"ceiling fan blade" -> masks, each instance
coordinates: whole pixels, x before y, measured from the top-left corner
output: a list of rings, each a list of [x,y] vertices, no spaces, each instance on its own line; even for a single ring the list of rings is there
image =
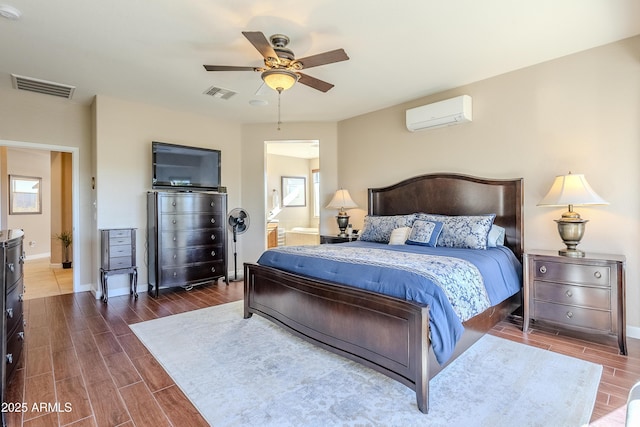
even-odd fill
[[[300,76],[298,82],[318,90],[324,92],[326,92],[335,86],[329,83],[299,72],[297,74]]]
[[[326,52],[315,55],[310,56],[296,60],[303,64],[303,69],[307,69],[309,68],[327,64],[349,60],[349,58],[346,53],[343,49],[338,49]]]
[[[270,43],[262,32],[254,31],[253,32],[243,31],[242,33],[257,50],[261,53],[264,58],[273,58],[277,59],[278,57],[276,53]]]
[[[260,70],[256,67],[240,66],[232,66],[212,65],[204,65],[204,68],[208,71],[256,71]]]

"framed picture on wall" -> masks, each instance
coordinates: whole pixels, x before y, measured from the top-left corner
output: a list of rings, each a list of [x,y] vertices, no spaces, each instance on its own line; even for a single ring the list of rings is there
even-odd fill
[[[41,189],[42,179],[39,177],[30,177],[14,175],[10,175],[9,178],[10,189],[9,194],[9,215],[28,214],[42,214],[42,198]]]
[[[282,176],[282,205],[285,207],[302,207],[306,206],[306,178],[302,177]]]

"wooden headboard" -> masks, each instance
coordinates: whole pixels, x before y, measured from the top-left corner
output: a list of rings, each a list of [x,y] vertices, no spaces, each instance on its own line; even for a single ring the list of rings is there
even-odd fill
[[[522,261],[523,249],[523,178],[505,180],[487,179],[464,175],[436,173],[417,176],[387,187],[368,189],[368,211],[369,215],[398,215],[418,212],[449,215],[474,215],[496,213],[495,223],[505,228],[505,245],[512,249],[517,257]]]

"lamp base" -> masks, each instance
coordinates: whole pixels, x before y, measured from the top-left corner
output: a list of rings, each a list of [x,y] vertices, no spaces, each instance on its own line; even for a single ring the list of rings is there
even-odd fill
[[[560,236],[567,248],[565,249],[559,250],[559,255],[564,256],[577,258],[586,256],[583,251],[576,249],[576,247],[580,242],[584,234],[585,229],[585,225],[588,220],[581,219],[578,213],[571,211],[562,215],[561,219],[555,221],[557,224]]]
[[[563,249],[558,251],[559,255],[563,256],[576,258],[580,258],[585,256],[585,252],[581,250],[575,249]]]
[[[346,215],[342,215],[342,211],[336,216],[337,222],[338,227],[340,231],[341,232],[337,235],[340,237],[347,237],[346,230],[348,226],[350,216]]]

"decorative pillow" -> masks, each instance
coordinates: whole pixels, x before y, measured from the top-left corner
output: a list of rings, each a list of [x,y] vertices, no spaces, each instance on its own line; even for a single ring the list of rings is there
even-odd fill
[[[493,224],[489,232],[488,237],[488,241],[487,246],[489,247],[504,246],[505,234],[505,230],[503,227]]]
[[[443,226],[442,222],[435,221],[415,220],[406,243],[410,245],[417,245],[435,247],[439,236],[442,230]]]
[[[390,239],[392,231],[397,228],[404,227],[411,227],[415,218],[415,214],[411,214],[409,215],[383,216],[373,216],[367,215],[364,219],[364,225],[360,235],[360,240],[373,242],[388,243]]]
[[[393,230],[390,236],[389,245],[404,245],[411,231],[411,227],[401,227]]]
[[[488,235],[496,214],[492,214],[473,216],[451,216],[432,214],[418,214],[416,219],[431,221],[439,221],[443,223],[443,228],[437,241],[437,246],[459,248],[482,249],[486,249],[488,245]]]

